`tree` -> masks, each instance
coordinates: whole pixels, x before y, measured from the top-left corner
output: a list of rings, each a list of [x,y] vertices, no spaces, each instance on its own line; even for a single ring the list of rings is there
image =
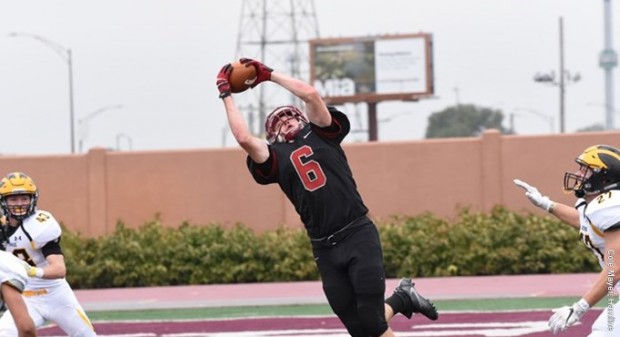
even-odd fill
[[[499,110],[494,110],[489,108],[479,107],[472,104],[459,105],[448,107],[441,111],[431,114],[426,132],[426,138],[470,137],[477,136],[483,131],[491,128],[500,130],[501,133],[511,133],[501,125],[505,115]]]
[[[578,132],[592,132],[605,131],[605,127],[600,123],[596,123],[589,126],[584,127],[577,130],[575,131]]]

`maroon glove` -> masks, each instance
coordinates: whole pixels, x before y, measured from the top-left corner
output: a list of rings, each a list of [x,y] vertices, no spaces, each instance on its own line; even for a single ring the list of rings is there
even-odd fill
[[[229,77],[232,71],[232,65],[229,63],[222,67],[220,71],[217,76],[216,84],[220,93],[218,97],[222,99],[231,95],[231,87],[229,81]]]
[[[254,66],[256,70],[256,81],[249,87],[253,88],[260,83],[265,81],[269,81],[271,78],[272,69],[260,62],[252,59],[246,58],[241,58],[239,61],[247,67],[250,66]]]

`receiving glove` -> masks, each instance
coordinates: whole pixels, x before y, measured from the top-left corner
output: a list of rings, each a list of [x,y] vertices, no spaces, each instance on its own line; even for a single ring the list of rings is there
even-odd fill
[[[578,322],[589,309],[590,305],[582,298],[571,306],[567,306],[553,310],[554,314],[550,318],[548,324],[550,330],[554,335],[564,330]]]
[[[216,84],[220,93],[218,97],[222,99],[231,95],[231,87],[229,81],[230,74],[232,71],[232,65],[229,63],[222,67],[220,71],[217,76]]]
[[[20,260],[25,269],[27,274],[29,277],[33,277],[42,278],[44,274],[43,268],[39,268],[32,266],[28,263],[26,261]]]
[[[538,189],[518,179],[514,179],[513,182],[518,186],[522,188],[526,191],[525,195],[530,201],[534,205],[545,210],[545,211],[549,212],[552,210],[555,203],[548,197],[541,194]]]
[[[254,66],[256,70],[256,79],[254,83],[249,87],[253,88],[260,83],[265,81],[269,81],[271,78],[271,74],[273,71],[273,69],[269,67],[258,61],[252,59],[246,58],[242,58],[238,61],[246,66],[246,67],[250,66]]]

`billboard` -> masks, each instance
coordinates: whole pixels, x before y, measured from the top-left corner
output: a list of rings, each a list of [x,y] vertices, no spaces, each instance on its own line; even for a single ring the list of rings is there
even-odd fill
[[[416,100],[433,95],[432,46],[432,35],[424,33],[417,34],[348,38],[322,39],[310,40],[310,81],[329,104],[340,104],[350,102],[377,102],[387,100]]]

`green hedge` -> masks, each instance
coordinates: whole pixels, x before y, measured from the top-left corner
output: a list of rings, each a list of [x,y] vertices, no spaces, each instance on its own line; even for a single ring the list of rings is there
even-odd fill
[[[530,214],[524,215],[508,211],[501,207],[496,207],[489,214],[473,213],[466,209],[462,210],[457,219],[451,222],[426,214],[420,216],[395,218],[381,226],[385,265],[388,277],[396,277],[402,275],[427,276],[440,276],[459,275],[463,276],[482,275],[537,274],[553,273],[588,272],[600,270],[596,259],[592,254],[579,240],[579,232],[551,216],[541,217]]]
[[[112,235],[95,239],[82,237],[65,229],[62,240],[68,271],[68,279],[74,288],[97,288],[229,283],[316,280],[318,276],[307,237],[303,229],[280,229],[258,235],[242,225],[226,230],[215,224],[205,225],[182,224],[177,228],[164,227],[158,218],[137,229],[129,229],[120,222]],[[457,218],[451,221],[427,214],[412,217],[396,216],[377,223],[383,243],[386,275],[391,278],[406,276],[419,277],[465,275],[531,274],[598,271],[598,265],[594,257],[580,242],[577,231],[550,216],[521,215],[496,206],[489,214],[476,213],[464,208]]]

